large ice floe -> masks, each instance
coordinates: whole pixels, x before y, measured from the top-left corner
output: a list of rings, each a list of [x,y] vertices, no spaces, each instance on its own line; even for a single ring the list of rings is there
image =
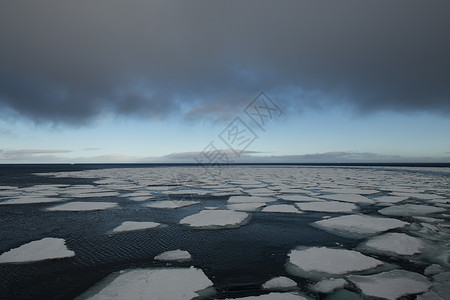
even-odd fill
[[[431,284],[426,277],[417,273],[401,270],[391,270],[393,271],[384,272],[379,274],[362,276],[360,275],[351,275],[346,278],[355,284],[365,295],[385,299],[397,299],[403,296],[424,293],[431,287]]]
[[[184,207],[200,203],[201,202],[195,201],[186,201],[169,200],[165,201],[160,201],[151,203],[146,205],[147,207],[154,208],[173,209]]]
[[[209,288],[213,286],[213,284],[201,269],[192,268],[176,268],[154,269],[134,269],[112,274],[104,279],[104,280],[81,295],[78,299],[123,299],[132,300],[136,299],[169,300],[176,300],[193,299],[198,297]]]
[[[313,225],[321,229],[343,236],[351,238],[363,238],[396,228],[401,228],[409,224],[409,223],[399,220],[391,218],[379,217],[374,217],[365,215],[361,215],[350,215],[337,217],[314,222]]]
[[[12,249],[0,255],[0,263],[20,263],[31,262],[54,259],[64,258],[71,257],[75,256],[75,252],[68,249],[65,244],[65,240],[60,238],[43,238],[43,239],[30,242],[23,245],[17,248]]]
[[[426,205],[410,204],[403,204],[405,205],[400,205],[388,207],[379,210],[380,214],[392,216],[418,216],[436,213],[445,212],[446,210],[445,208],[441,208],[433,206]]]
[[[187,225],[196,228],[206,228],[204,229],[213,228],[218,228],[237,227],[245,223],[245,222],[249,217],[248,213],[238,211],[230,210],[203,210],[198,213],[184,218],[180,222],[180,224]]]
[[[83,211],[102,210],[112,208],[118,206],[118,204],[113,202],[80,202],[76,201],[48,208],[47,209],[47,210],[52,211]]]
[[[294,213],[299,214],[301,213],[295,206],[286,204],[279,204],[277,205],[271,205],[263,208],[262,211],[263,212],[283,213]]]
[[[304,211],[327,212],[336,212],[349,213],[354,211],[358,209],[358,208],[355,204],[336,201],[323,201],[319,202],[315,201],[315,202],[296,203],[296,204],[300,209]]]
[[[191,254],[187,251],[178,249],[177,250],[173,250],[164,252],[156,256],[155,255],[155,260],[164,261],[180,261],[178,262],[184,261],[188,261],[192,259],[192,258]]]
[[[296,276],[310,278],[319,279],[323,277],[328,277],[336,275],[341,275],[353,272],[366,270],[378,267],[383,264],[383,262],[374,258],[365,255],[359,252],[351,250],[320,247],[312,247],[310,248],[292,250],[288,255],[289,258],[287,266],[287,271]]]
[[[425,249],[425,245],[424,241],[418,238],[410,236],[406,234],[402,233],[386,233],[386,234],[372,238],[361,245],[361,249],[364,249],[371,252],[392,255],[412,255],[420,253]]]
[[[130,221],[126,221],[117,227],[113,229],[113,232],[120,232],[135,231],[149,229],[158,227],[162,224],[154,222],[140,222]]]
[[[226,207],[229,209],[239,211],[256,211],[262,207],[266,206],[266,204],[264,203],[260,203],[257,202],[253,203],[236,203],[230,204]]]
[[[276,200],[277,199],[268,197],[252,196],[231,196],[228,201],[230,203],[260,203],[271,202],[275,202]]]
[[[339,201],[355,203],[372,204],[376,202],[364,196],[357,194],[329,194],[331,195],[327,195],[319,196],[322,198]]]

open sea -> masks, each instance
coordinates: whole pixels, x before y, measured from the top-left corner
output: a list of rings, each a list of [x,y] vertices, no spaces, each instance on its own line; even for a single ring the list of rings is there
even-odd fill
[[[71,257],[33,261],[5,262],[0,255],[0,299],[73,299],[83,294],[112,273],[133,269],[188,268],[192,266],[203,271],[213,284],[214,293],[203,297],[207,299],[237,298],[269,294],[261,286],[273,277],[284,276],[296,282],[298,286],[287,292],[310,299],[345,299],[345,295],[355,297],[368,297],[367,292],[347,276],[353,274],[372,275],[391,270],[403,270],[421,275],[429,284],[425,291],[405,293],[405,299],[415,299],[416,295],[433,292],[438,295],[450,289],[450,283],[425,274],[425,269],[434,263],[445,273],[450,271],[450,164],[282,165],[236,165],[208,168],[191,165],[154,164],[80,165],[50,165],[0,165],[0,254],[46,237],[64,239],[66,247],[76,254]],[[381,261],[385,266],[362,272],[351,270],[342,274],[323,275],[323,278],[343,278],[348,281],[346,285],[327,292],[319,291],[313,287],[319,280],[316,273],[296,272],[289,269],[289,253],[296,249],[307,249],[311,247],[352,250]],[[350,215],[359,215],[399,220],[407,224],[373,233],[361,233],[354,227],[343,229],[316,226],[317,222]],[[368,249],[362,246],[368,240],[387,232],[404,234],[419,239],[423,245],[415,254],[406,255],[387,249]],[[243,223],[200,228],[179,222],[185,218],[205,211],[224,210],[241,211],[248,215]],[[112,202],[114,207],[91,210],[54,210],[59,206],[80,201],[80,208],[87,202]],[[154,258],[160,253],[176,249],[187,250],[193,258],[189,261],[159,261]],[[119,232],[112,231],[125,221],[161,223],[157,228]],[[349,204],[340,211],[314,206],[319,202],[330,202],[330,208],[338,202]],[[173,207],[150,207],[156,203],[173,203]],[[260,206],[246,207],[246,201],[256,201]],[[302,209],[302,203],[309,203],[310,207]],[[192,205],[178,206],[186,201]]]

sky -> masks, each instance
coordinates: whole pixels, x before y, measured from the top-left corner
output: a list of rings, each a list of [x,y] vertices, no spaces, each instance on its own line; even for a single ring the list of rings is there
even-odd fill
[[[198,162],[211,164],[219,162],[450,162],[450,22],[448,1],[385,0],[375,1],[255,1],[142,1],[138,0],[46,1],[3,0],[0,4],[0,163],[165,162]]]

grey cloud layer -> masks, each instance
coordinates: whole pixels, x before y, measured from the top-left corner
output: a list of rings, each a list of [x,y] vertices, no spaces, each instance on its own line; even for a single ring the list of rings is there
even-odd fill
[[[262,89],[282,99],[286,107],[298,108],[307,105],[314,105],[318,95],[324,96],[330,103],[350,105],[360,112],[383,110],[413,111],[422,110],[450,115],[450,21],[450,1],[187,1],[3,1],[0,5],[0,112],[10,110],[39,122],[58,122],[78,125],[94,119],[103,113],[158,118],[185,113],[187,119],[210,117],[221,118],[230,114],[235,106],[240,109]]]

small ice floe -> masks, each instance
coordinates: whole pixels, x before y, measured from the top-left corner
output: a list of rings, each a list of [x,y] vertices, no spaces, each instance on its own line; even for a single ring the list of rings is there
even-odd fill
[[[217,207],[212,206],[208,206],[203,208],[207,209],[205,210],[216,210],[219,208]]]
[[[119,192],[111,191],[107,191],[103,192],[97,192],[79,193],[73,193],[69,195],[73,198],[91,198],[108,197],[112,197],[119,196],[120,194]]]
[[[113,229],[113,232],[120,232],[133,231],[149,229],[158,227],[162,224],[154,222],[141,222],[129,221],[125,221],[119,226]]]
[[[366,237],[397,228],[401,228],[409,224],[409,223],[399,220],[391,218],[379,217],[375,217],[364,215],[347,215],[314,222],[312,225],[335,234],[351,238],[359,238]]]
[[[378,190],[368,189],[353,188],[347,187],[344,187],[340,188],[333,188],[323,189],[320,191],[327,193],[347,194],[354,194],[367,195],[379,193],[379,191]]]
[[[406,196],[382,196],[378,197],[371,198],[377,202],[385,203],[394,204],[407,200],[409,198]]]
[[[335,275],[341,275],[353,272],[366,270],[378,267],[383,264],[383,262],[356,251],[343,249],[338,249],[322,247],[313,247],[300,250],[293,250],[288,254],[289,258],[287,268],[288,272],[294,275],[306,278],[320,279],[323,277],[327,277]]]
[[[429,266],[424,270],[424,275],[429,276],[435,275],[440,273],[444,272],[444,271],[440,265],[437,264],[433,264]]]
[[[258,188],[254,189],[250,189],[243,191],[252,196],[273,196],[277,194],[277,193],[272,190],[271,190],[267,188]]]
[[[311,284],[309,285],[309,289],[315,292],[327,294],[332,292],[336,290],[337,289],[344,288],[346,284],[347,286],[347,282],[345,279],[341,278],[333,278],[329,279],[325,279],[320,281],[313,285]]]
[[[266,203],[259,203],[255,202],[257,203],[236,203],[230,204],[226,207],[229,209],[239,211],[256,211],[260,208],[266,206]]]
[[[155,198],[152,196],[146,195],[148,196],[133,196],[132,195],[131,200],[138,202],[141,202],[149,200]]]
[[[208,229],[233,227],[237,227],[243,224],[248,219],[249,215],[244,212],[240,212],[232,210],[203,210],[198,213],[187,217],[186,217],[180,221],[180,224],[187,225],[196,228],[203,228]]]
[[[401,270],[391,270],[393,271],[384,272],[379,274],[362,276],[360,275],[351,275],[346,278],[355,284],[362,292],[364,294],[368,296],[394,300],[404,296],[418,294],[426,292],[431,286],[431,284],[426,277],[417,273]]]
[[[270,280],[266,281],[262,286],[262,290],[274,290],[283,291],[295,289],[297,287],[297,283],[293,280],[287,277],[281,276],[270,279]]]
[[[403,255],[412,255],[420,253],[425,249],[425,243],[421,239],[414,237],[408,235],[403,233],[386,233],[386,234],[372,238],[366,242],[361,245],[361,249],[364,249],[370,252],[386,254]]]
[[[440,223],[445,222],[445,219],[437,218],[428,217],[422,216],[416,216],[418,217],[413,217],[416,219],[423,222],[432,223]]]
[[[274,198],[265,197],[253,196],[231,196],[228,201],[228,203],[258,203],[273,202],[277,200]]]
[[[303,297],[303,296],[290,293],[283,293],[273,292],[271,293],[258,296],[253,296],[238,298],[229,298],[223,300],[307,300],[307,298]]]
[[[444,199],[445,197],[438,195],[434,194],[416,193],[412,193],[396,192],[391,193],[394,195],[400,196],[404,196],[410,198],[414,198],[424,200],[425,200]]]
[[[361,195],[357,194],[332,194],[328,195],[323,195],[319,197],[321,198],[333,200],[345,202],[357,203],[370,204],[374,204],[375,202],[373,200]]]
[[[43,238],[43,239],[30,242],[21,246],[17,248],[12,249],[0,255],[0,263],[20,263],[31,262],[54,259],[64,258],[71,257],[75,256],[75,252],[68,249],[65,244],[65,240],[61,238]]]
[[[354,211],[358,209],[358,208],[355,204],[336,201],[325,201],[319,202],[314,202],[296,203],[297,206],[302,210],[306,211],[325,212],[334,212],[349,213]]]
[[[113,202],[81,202],[75,201],[77,202],[72,202],[48,208],[47,209],[47,210],[52,211],[83,211],[102,210],[112,208],[118,206],[118,204]]]
[[[160,201],[151,203],[146,205],[147,207],[154,208],[170,209],[174,209],[188,206],[200,203],[201,202],[195,201],[185,201],[179,200],[181,201],[173,200],[169,200],[165,201]]]
[[[154,260],[165,261],[176,261],[181,262],[186,261],[190,261],[192,258],[191,254],[187,251],[186,251],[178,249],[177,250],[167,251],[155,256]]]
[[[277,205],[273,205],[265,207],[262,210],[262,212],[285,213],[295,213],[300,214],[301,212],[295,206],[286,204],[279,204]]]
[[[27,196],[21,196],[19,197],[0,202],[0,205],[17,204],[25,204],[44,203],[61,202],[69,200],[67,198],[47,197]]]
[[[447,209],[433,206],[413,204],[403,204],[405,205],[400,205],[388,207],[379,210],[380,214],[392,216],[418,216],[436,213],[443,212]]]
[[[306,202],[321,201],[325,201],[322,199],[316,198],[308,196],[298,195],[280,195],[279,198],[286,201],[293,201],[297,202],[297,201],[302,202]]]
[[[140,299],[177,299],[181,300],[188,299],[194,299],[213,286],[213,284],[201,269],[192,268],[176,268],[154,269],[135,269],[122,272],[118,274],[116,273],[110,275],[79,297],[81,299],[125,299],[129,300]]]

